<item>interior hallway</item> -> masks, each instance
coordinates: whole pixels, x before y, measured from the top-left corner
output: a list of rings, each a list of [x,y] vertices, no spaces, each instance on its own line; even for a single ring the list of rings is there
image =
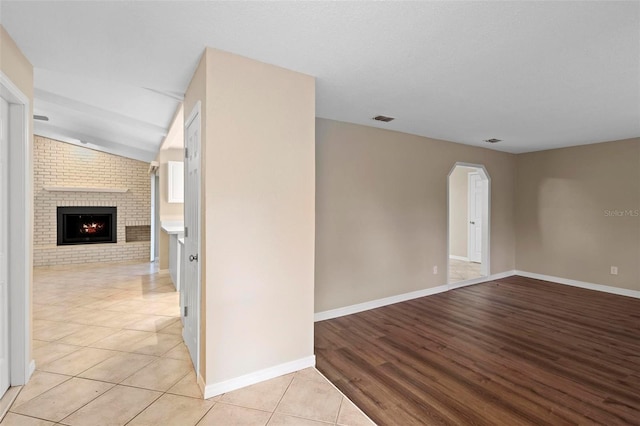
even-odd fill
[[[120,263],[58,266],[34,269],[33,314],[33,343],[36,371],[27,386],[23,387],[8,413],[0,424],[4,426],[19,425],[191,425],[371,425],[370,421],[314,368],[281,377],[203,401],[186,347],[182,342],[179,312],[179,294],[175,291],[168,274],[158,274],[151,263],[124,264]]]
[[[449,258],[449,276],[448,283],[453,283],[467,280],[482,277],[481,268],[481,264],[479,263]]]

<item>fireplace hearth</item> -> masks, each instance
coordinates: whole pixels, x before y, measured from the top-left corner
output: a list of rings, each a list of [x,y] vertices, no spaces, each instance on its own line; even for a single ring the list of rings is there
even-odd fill
[[[117,243],[117,207],[89,207],[75,206],[73,207],[57,207],[57,245],[95,244],[102,243]]]

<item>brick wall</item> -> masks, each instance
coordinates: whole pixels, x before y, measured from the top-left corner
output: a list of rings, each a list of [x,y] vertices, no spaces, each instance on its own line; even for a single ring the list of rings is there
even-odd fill
[[[126,226],[126,242],[150,241],[151,237],[151,232],[150,226]]]
[[[109,154],[37,136],[34,136],[34,266],[121,261],[150,260],[150,241],[126,242],[126,226],[150,226],[150,178],[148,174],[148,163]],[[58,206],[117,206],[117,243],[62,246],[56,246],[56,212]],[[44,187],[124,188],[128,188],[128,192],[68,192],[46,191]]]

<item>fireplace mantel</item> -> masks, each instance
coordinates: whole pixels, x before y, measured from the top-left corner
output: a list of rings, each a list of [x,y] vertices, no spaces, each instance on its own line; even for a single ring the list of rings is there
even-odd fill
[[[91,192],[114,193],[123,193],[128,191],[128,188],[113,188],[91,187],[79,187],[45,186],[42,188],[46,191],[55,192]]]

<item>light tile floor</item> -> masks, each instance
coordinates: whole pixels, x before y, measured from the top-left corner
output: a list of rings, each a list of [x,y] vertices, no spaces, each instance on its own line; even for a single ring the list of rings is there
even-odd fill
[[[455,259],[449,259],[449,283],[452,283],[480,277],[482,276],[481,271],[481,264],[479,263],[472,262]]]
[[[37,368],[29,383],[23,387],[2,422],[2,426],[25,425],[149,425],[178,426],[201,425],[301,425],[370,425],[374,424],[316,370],[311,368],[280,377],[206,400],[202,397],[187,350],[182,341],[178,302],[179,298],[168,275],[158,274],[152,264],[124,264],[120,263],[38,268],[34,270],[33,313],[33,352]]]

